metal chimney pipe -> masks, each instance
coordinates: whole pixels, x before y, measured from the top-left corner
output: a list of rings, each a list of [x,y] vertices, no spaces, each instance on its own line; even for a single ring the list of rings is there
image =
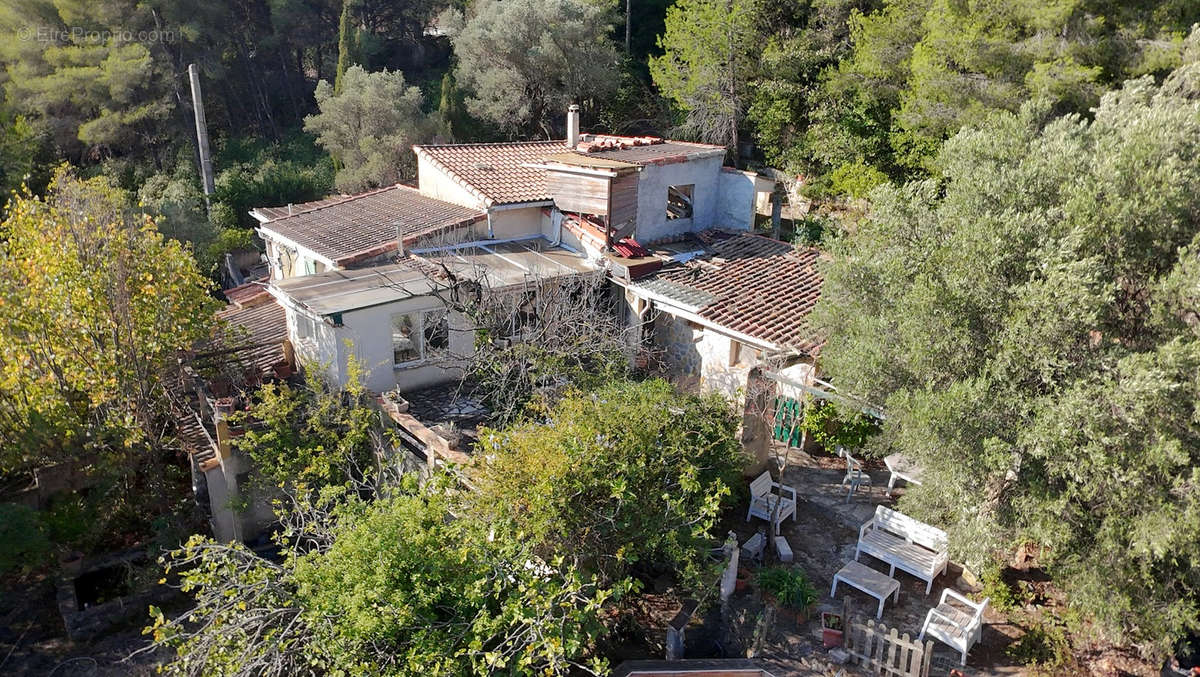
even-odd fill
[[[579,142],[580,132],[580,125],[579,106],[575,104],[571,104],[568,108],[567,117],[567,133],[566,144],[568,148],[575,149]]]

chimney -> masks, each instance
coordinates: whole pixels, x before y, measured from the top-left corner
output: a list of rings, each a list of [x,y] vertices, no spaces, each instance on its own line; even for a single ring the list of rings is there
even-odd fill
[[[567,117],[567,133],[566,144],[568,148],[575,149],[579,142],[580,132],[579,106],[575,104],[571,104],[568,108]]]

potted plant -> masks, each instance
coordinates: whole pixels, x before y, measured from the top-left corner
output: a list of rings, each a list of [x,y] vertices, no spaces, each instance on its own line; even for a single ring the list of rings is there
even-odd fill
[[[822,639],[824,648],[831,648],[841,646],[844,640],[844,628],[842,615],[830,612],[824,612],[821,614],[822,622]]]
[[[777,566],[764,569],[758,573],[757,582],[765,598],[794,613],[798,624],[807,621],[809,611],[819,596],[803,571],[796,567],[787,567]]]
[[[409,402],[402,396],[398,390],[390,390],[383,393],[383,403],[386,409],[391,413],[398,414],[407,412],[409,408]]]
[[[751,573],[747,568],[739,566],[736,574],[735,583],[735,592],[742,592],[749,586],[751,579]]]

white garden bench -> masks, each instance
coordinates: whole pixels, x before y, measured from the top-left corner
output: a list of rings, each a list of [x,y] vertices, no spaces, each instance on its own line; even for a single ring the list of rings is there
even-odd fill
[[[874,517],[860,528],[855,560],[865,553],[882,561],[891,567],[889,575],[893,575],[898,568],[927,582],[926,595],[931,591],[933,579],[945,572],[948,562],[948,540],[945,532],[901,513],[878,505]]]
[[[985,598],[982,602],[976,603],[948,588],[943,591],[939,605],[927,613],[918,642],[927,635],[957,649],[961,654],[961,664],[966,665],[967,654],[972,646],[980,641],[983,623],[983,615],[990,598]],[[952,598],[966,607],[966,610],[948,603],[948,598]]]
[[[795,522],[796,516],[796,506],[797,494],[795,488],[777,483],[772,479],[769,471],[765,471],[749,484],[751,496],[746,521],[750,521],[751,517],[758,517],[773,523],[776,536],[780,531],[780,525],[790,515]],[[785,491],[790,493],[790,498],[783,495]]]

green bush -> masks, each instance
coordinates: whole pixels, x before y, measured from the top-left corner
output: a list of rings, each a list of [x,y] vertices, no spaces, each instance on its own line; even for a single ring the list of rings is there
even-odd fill
[[[704,585],[703,561],[714,540],[714,527],[731,487],[740,485],[739,473],[744,457],[736,435],[739,420],[725,399],[681,394],[663,380],[641,382],[619,381],[592,392],[567,395],[539,420],[496,431],[482,430],[476,453],[483,460],[472,479],[478,491],[469,498],[473,518],[529,540],[580,563],[583,568],[601,573],[603,580],[618,580],[630,574],[655,575],[664,571],[674,572],[685,586]]]
[[[856,199],[864,198],[872,189],[888,181],[888,176],[875,167],[860,161],[843,165],[834,170],[830,176],[830,191],[836,195],[847,195]]]
[[[6,503],[0,505],[0,574],[19,569],[30,570],[44,563],[50,554],[51,544],[35,510],[23,505]]]
[[[757,582],[762,592],[774,596],[782,605],[799,610],[808,609],[818,598],[818,594],[803,570],[797,567],[788,567],[778,566],[762,569],[757,576]]]

